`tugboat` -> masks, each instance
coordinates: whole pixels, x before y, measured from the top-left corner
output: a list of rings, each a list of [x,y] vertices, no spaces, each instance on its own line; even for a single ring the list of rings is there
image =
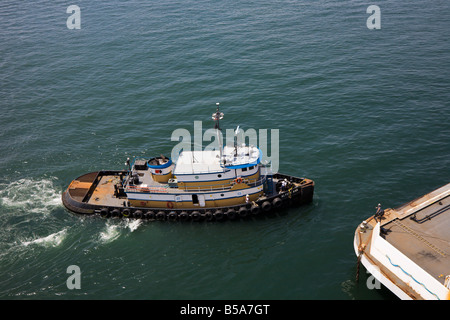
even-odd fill
[[[72,181],[62,195],[62,202],[68,210],[81,214],[96,214],[106,218],[130,218],[167,221],[215,221],[240,219],[311,202],[313,198],[314,188],[314,180],[276,173],[272,174],[270,165],[261,161],[262,155],[261,150],[255,146],[247,145],[222,146],[219,141],[219,150],[181,151],[175,164],[170,158],[163,155],[149,159],[136,158],[131,162],[127,159],[127,170],[91,172],[83,175]],[[216,112],[212,114],[216,132],[220,132],[219,121],[224,117],[218,106]]]

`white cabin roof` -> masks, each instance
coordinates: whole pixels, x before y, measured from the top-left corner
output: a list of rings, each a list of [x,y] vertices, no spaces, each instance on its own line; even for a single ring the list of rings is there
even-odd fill
[[[187,174],[213,173],[220,172],[224,172],[226,168],[231,168],[231,169],[243,167],[259,163],[260,156],[260,152],[258,148],[253,146],[241,146],[237,148],[237,154],[234,147],[227,146],[224,147],[222,156],[225,163],[221,162],[219,150],[193,151],[184,151],[180,154],[175,167],[174,175]]]
[[[184,151],[180,154],[175,167],[174,174],[193,174],[200,173],[223,172],[224,170],[220,164],[220,151]]]

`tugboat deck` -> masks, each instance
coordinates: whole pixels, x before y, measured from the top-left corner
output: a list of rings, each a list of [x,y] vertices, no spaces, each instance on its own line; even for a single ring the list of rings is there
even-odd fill
[[[114,197],[114,185],[120,182],[119,176],[117,175],[111,174],[109,175],[100,176],[100,179],[97,184],[93,192],[91,197],[88,199],[87,203],[92,204],[99,204],[113,206],[123,206],[124,200],[120,198]]]
[[[99,174],[96,172],[90,173],[73,180],[68,189],[71,197],[81,202],[94,205],[101,205],[117,207],[121,207],[125,206],[126,197],[116,197],[114,194],[114,185],[120,182],[119,172],[112,171]],[[143,184],[147,187],[152,188],[162,193],[170,192],[179,194],[184,193],[191,193],[194,191],[181,188],[170,188],[168,184],[162,184],[149,179],[145,179]],[[278,179],[274,177],[273,183],[274,189]],[[259,200],[264,200],[267,196],[262,196]],[[295,185],[300,184],[296,182],[293,182]]]

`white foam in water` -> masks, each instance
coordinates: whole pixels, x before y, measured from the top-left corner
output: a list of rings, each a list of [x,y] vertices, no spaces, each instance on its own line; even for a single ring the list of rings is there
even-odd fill
[[[142,222],[142,220],[138,219],[134,219],[136,220],[129,220],[127,223],[127,225],[131,232],[135,231],[140,226]]]
[[[108,243],[113,241],[119,237],[120,235],[120,231],[119,226],[115,225],[106,225],[106,230],[100,233],[100,241],[104,243]]]
[[[132,232],[138,229],[138,227],[142,224],[142,220],[138,219],[135,220],[131,219],[121,220],[119,224],[107,224],[105,230],[101,232],[100,233],[99,238],[100,242],[105,243],[109,243],[117,239],[118,239],[121,234],[122,230],[124,230],[128,229]]]
[[[36,180],[28,179],[24,178],[7,184],[0,184],[0,204],[5,207],[26,210],[35,213],[48,213],[52,209],[62,204],[61,198],[61,194],[54,188],[52,179],[56,179],[56,178]]]
[[[45,237],[43,237],[29,241],[25,241],[21,243],[25,246],[32,244],[42,245],[45,246],[56,247],[60,245],[66,236],[67,235],[67,231],[68,230],[64,229],[60,231],[49,235]]]

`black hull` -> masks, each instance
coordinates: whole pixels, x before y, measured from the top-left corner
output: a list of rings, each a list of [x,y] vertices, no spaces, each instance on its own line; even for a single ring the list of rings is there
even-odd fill
[[[269,197],[264,198],[251,203],[222,207],[205,207],[190,209],[180,209],[137,207],[133,207],[125,206],[126,198],[120,205],[116,203],[111,205],[100,204],[100,205],[89,203],[86,201],[92,194],[101,175],[109,174],[116,175],[125,174],[125,171],[102,171],[91,173],[83,176],[92,183],[89,188],[83,189],[83,192],[75,192],[69,188],[62,193],[62,202],[67,209],[75,213],[80,214],[98,215],[105,218],[128,218],[163,221],[213,221],[234,220],[252,217],[286,209],[290,207],[294,207],[312,202],[314,191],[314,181],[281,174],[274,174],[273,179],[286,179],[296,183],[296,186],[287,191],[277,193]]]

